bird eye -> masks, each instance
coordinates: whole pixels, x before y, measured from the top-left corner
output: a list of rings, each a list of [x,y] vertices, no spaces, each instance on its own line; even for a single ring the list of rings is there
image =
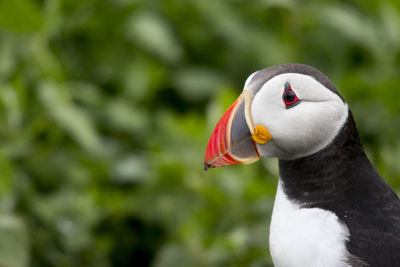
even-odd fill
[[[292,107],[298,104],[300,101],[288,82],[285,83],[285,88],[282,97],[282,99],[287,109]]]
[[[285,103],[289,103],[293,102],[296,98],[296,96],[294,92],[292,91],[288,91],[284,93],[283,98],[285,102]]]

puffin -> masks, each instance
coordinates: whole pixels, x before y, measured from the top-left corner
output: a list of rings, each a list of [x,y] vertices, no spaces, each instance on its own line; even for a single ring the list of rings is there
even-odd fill
[[[383,267],[400,266],[400,200],[394,191],[377,172],[367,157],[360,140],[353,116],[348,105],[330,80],[323,74],[313,67],[301,64],[284,64],[257,71],[249,76],[239,97],[228,109],[218,122],[209,140],[205,154],[204,169],[239,164],[248,164],[256,161],[260,158],[277,158],[279,163],[279,176],[269,231],[269,248],[274,265],[278,267],[306,267],[376,266]]]

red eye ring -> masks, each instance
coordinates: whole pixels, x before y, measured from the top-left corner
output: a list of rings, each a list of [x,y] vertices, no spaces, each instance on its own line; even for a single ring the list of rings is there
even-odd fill
[[[282,99],[287,109],[288,109],[300,103],[300,100],[292,89],[289,83],[290,82],[286,82],[284,91],[282,95]]]

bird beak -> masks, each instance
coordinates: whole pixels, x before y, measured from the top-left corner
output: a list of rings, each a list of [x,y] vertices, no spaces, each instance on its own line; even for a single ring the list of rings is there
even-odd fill
[[[267,143],[271,138],[269,132],[262,126],[254,127],[250,112],[252,99],[250,92],[245,89],[240,96],[224,114],[217,124],[209,140],[207,147],[205,156],[204,169],[237,164],[248,164],[256,161],[260,158],[257,148],[256,143]]]

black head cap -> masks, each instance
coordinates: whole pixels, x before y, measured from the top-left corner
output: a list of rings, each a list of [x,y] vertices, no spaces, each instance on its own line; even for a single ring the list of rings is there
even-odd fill
[[[332,83],[325,75],[318,70],[313,67],[307,65],[294,63],[289,63],[291,64],[286,64],[275,66],[258,71],[254,76],[249,83],[247,87],[254,95],[261,89],[262,85],[266,83],[269,80],[277,75],[285,73],[295,73],[302,74],[310,76],[316,80],[330,90],[336,94],[343,100],[335,86]]]

